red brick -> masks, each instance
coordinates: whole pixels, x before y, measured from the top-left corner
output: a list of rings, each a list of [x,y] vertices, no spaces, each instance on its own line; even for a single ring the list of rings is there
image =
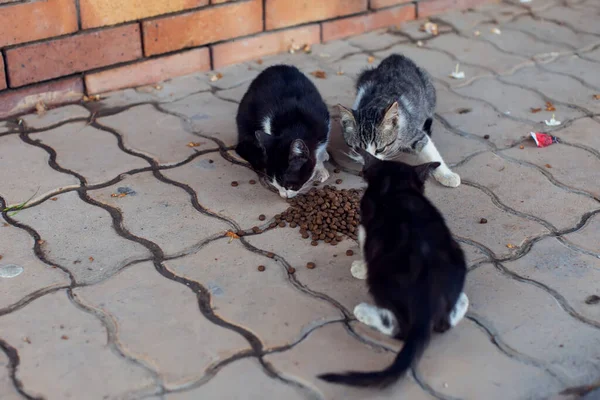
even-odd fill
[[[3,6],[0,10],[0,47],[3,47],[38,40],[70,33],[77,31],[77,16],[75,4],[75,0],[48,0],[14,4]]]
[[[263,24],[262,19],[262,0],[247,1],[221,5],[193,12],[143,22],[144,50],[146,55],[153,55],[230,39],[241,36],[250,35],[262,31]]]
[[[80,6],[82,26],[84,29],[109,25],[151,17],[173,12],[204,6],[208,4],[208,0],[146,0],[142,1],[138,0],[80,0]]]
[[[213,61],[213,65],[215,69],[228,65],[259,58],[265,56],[287,51],[294,42],[301,45],[320,43],[320,26],[315,24],[298,28],[269,33],[262,34],[249,38],[235,40],[231,42],[219,44],[212,47]]]
[[[266,27],[268,30],[286,27],[314,21],[319,21],[362,12],[367,10],[367,0],[266,0]]]
[[[107,92],[125,88],[142,86],[155,83],[176,77],[190,74],[194,72],[205,71],[210,70],[210,56],[208,48],[200,48],[172,55],[149,60],[121,67],[114,68],[96,73],[86,74],[85,81],[88,94],[94,94]]]
[[[141,57],[141,41],[138,24],[131,24],[125,26],[93,32],[83,33],[73,36],[15,48],[6,51],[8,70],[8,80],[11,87],[18,87],[30,83],[37,82],[105,66],[133,60]]]
[[[405,21],[415,19],[416,15],[416,10],[414,4],[402,6],[388,9],[364,15],[336,20],[328,22],[322,23],[323,35],[323,41],[325,42],[359,34],[373,30],[389,26],[398,24]]]
[[[500,0],[425,0],[418,3],[418,14],[419,18],[426,17],[443,13],[447,11],[460,9],[464,9],[487,3],[492,3]]]
[[[5,74],[4,63],[3,58],[1,53],[0,56],[0,90],[6,89],[7,87],[6,79]]]
[[[58,106],[64,104],[77,102],[81,100],[84,93],[83,86],[83,80],[79,77],[74,77],[31,86],[20,89],[0,92],[0,118],[3,118],[32,111],[37,103],[41,101],[47,106]]]
[[[370,8],[375,9],[376,9],[398,5],[411,3],[414,1],[412,0],[370,0]]]

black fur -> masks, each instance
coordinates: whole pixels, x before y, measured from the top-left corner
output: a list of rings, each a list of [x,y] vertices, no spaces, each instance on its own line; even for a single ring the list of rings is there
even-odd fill
[[[275,179],[278,184],[287,189],[297,191],[311,178],[317,161],[316,150],[320,144],[327,143],[329,132],[329,112],[318,91],[312,82],[294,66],[278,65],[265,69],[251,84],[240,104],[237,115],[238,141],[236,152],[251,164],[254,169],[267,175],[271,180]],[[270,118],[271,136],[264,132],[263,122],[266,117]]]
[[[366,163],[363,171],[368,187],[361,201],[361,222],[366,232],[364,255],[368,270],[367,281],[370,293],[379,307],[390,310],[397,318],[400,329],[395,338],[405,340],[404,346],[392,364],[386,370],[375,372],[349,372],[345,374],[326,374],[319,377],[329,382],[360,386],[387,386],[403,376],[423,352],[429,340],[432,328],[439,333],[450,329],[449,315],[463,289],[466,272],[465,258],[460,246],[452,237],[441,214],[424,195],[424,183],[431,171],[440,165],[436,162],[413,167],[403,163],[387,161],[380,161],[365,151],[359,150]]]

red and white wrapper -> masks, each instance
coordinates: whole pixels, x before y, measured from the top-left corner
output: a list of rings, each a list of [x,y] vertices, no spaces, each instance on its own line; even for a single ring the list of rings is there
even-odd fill
[[[529,132],[536,143],[537,147],[543,148],[559,142],[558,138],[549,134],[545,133],[537,132]]]

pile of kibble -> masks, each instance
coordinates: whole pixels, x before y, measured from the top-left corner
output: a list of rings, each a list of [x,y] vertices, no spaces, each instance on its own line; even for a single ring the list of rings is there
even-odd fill
[[[302,238],[311,239],[312,246],[317,246],[320,240],[335,246],[346,236],[356,240],[358,231],[359,219],[359,207],[362,190],[354,189],[340,189],[326,185],[321,189],[313,188],[307,193],[288,200],[291,206],[284,212],[275,216],[275,224],[284,228],[288,223],[291,228],[299,227]]]

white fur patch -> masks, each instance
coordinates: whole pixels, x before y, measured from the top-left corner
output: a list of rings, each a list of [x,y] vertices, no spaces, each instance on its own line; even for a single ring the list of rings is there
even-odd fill
[[[364,260],[356,260],[352,262],[351,269],[351,275],[357,279],[364,280],[367,278],[367,266]]]
[[[449,187],[456,187],[460,185],[461,179],[459,175],[451,171],[446,164],[443,159],[432,140],[428,138],[427,142],[421,151],[418,155],[419,161],[423,163],[430,162],[439,162],[442,164],[432,172],[434,177],[440,184]]]
[[[302,155],[303,153],[303,149],[302,142],[296,141],[295,141],[292,146],[292,150],[293,154],[298,155]]]
[[[366,87],[363,86],[358,89],[357,96],[353,105],[353,110],[357,110],[364,95],[366,91]]]
[[[449,316],[449,322],[452,327],[456,326],[464,317],[466,315],[469,305],[469,301],[467,295],[462,291],[457,301]]]
[[[359,225],[358,230],[358,236],[359,246],[362,253],[364,254],[364,247],[366,239],[366,231],[363,225]]]
[[[264,132],[269,135],[272,135],[271,128],[271,118],[268,116],[263,119],[262,124],[263,132]]]
[[[389,310],[365,303],[361,303],[355,307],[353,312],[358,321],[373,328],[386,335],[393,336],[398,332],[398,323],[396,318],[393,313]]]

